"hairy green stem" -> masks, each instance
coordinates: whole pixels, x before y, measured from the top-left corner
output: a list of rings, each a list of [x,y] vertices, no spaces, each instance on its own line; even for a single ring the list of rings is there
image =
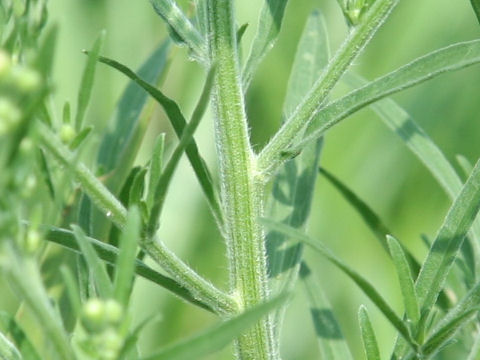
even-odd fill
[[[266,258],[263,232],[258,220],[262,214],[263,204],[262,185],[256,181],[256,159],[250,145],[236,44],[236,35],[234,27],[233,0],[207,0],[211,63],[216,65],[215,103],[216,113],[215,123],[217,150],[219,157],[222,188],[222,199],[225,216],[225,228],[227,247],[230,263],[230,273],[232,290],[242,309],[254,306],[266,300],[268,295]],[[274,359],[278,357],[273,340],[273,328],[268,318],[261,321],[236,341],[237,356],[241,359]]]
[[[258,167],[261,172],[267,175],[271,175],[285,159],[289,159],[288,148],[301,131],[318,112],[321,104],[324,102],[327,96],[344,73],[366,45],[388,16],[399,0],[376,0],[357,26],[353,27],[349,35],[343,44],[315,84],[309,94],[302,103],[298,106],[290,117],[270,141],[260,154],[258,158]]]
[[[38,127],[39,140],[48,152],[52,154],[59,163],[73,171],[74,176],[81,185],[86,194],[91,198],[95,205],[121,229],[125,227],[127,211],[114,195],[93,175],[85,165],[78,161],[77,157],[65,147],[51,131],[44,125],[40,123]],[[236,303],[231,297],[215,287],[197,273],[180,259],[167,249],[163,243],[152,237],[140,243],[152,258],[160,264],[165,271],[193,294],[195,298],[203,302],[221,314],[232,313],[237,310]]]

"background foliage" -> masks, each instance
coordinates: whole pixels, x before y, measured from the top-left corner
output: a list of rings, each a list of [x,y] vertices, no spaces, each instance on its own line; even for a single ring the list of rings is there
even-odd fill
[[[450,201],[425,168],[381,122],[371,110],[363,110],[328,133],[321,162],[324,167],[344,181],[372,206],[397,237],[421,260],[427,251],[420,237],[421,233],[432,239],[443,219]],[[69,99],[74,103],[86,59],[80,50],[89,49],[101,30],[107,30],[102,53],[136,69],[167,34],[164,24],[152,10],[148,1],[111,0],[49,0],[49,20],[59,24],[59,41],[56,51],[54,71],[55,98],[57,105]],[[457,42],[479,38],[480,28],[468,1],[430,0],[423,1],[403,0],[353,68],[368,79],[372,79],[435,49]],[[479,156],[480,104],[478,100],[479,68],[473,67],[451,74],[444,75],[394,97],[429,134],[458,170],[456,155],[461,153],[473,163]],[[347,30],[341,11],[334,0],[294,0],[287,6],[284,25],[278,43],[261,65],[252,84],[247,107],[254,144],[263,145],[279,124],[288,76],[298,40],[306,18],[313,8],[320,8],[324,13],[329,27],[332,49],[336,49]],[[393,266],[367,227],[333,187],[320,177],[316,188],[309,233],[327,244],[340,257],[374,283],[399,313],[402,308],[402,301]],[[194,176],[186,160],[182,160],[167,197],[160,235],[169,247],[201,273],[220,284],[226,284],[224,254],[224,247]],[[177,300],[161,289],[143,280],[138,280],[133,298],[134,322],[159,312],[161,321],[148,325],[140,345],[146,352],[204,328],[216,320],[213,316]],[[359,304],[364,303],[369,309],[383,359],[390,352],[395,333],[393,329],[350,280],[321,258],[307,250],[306,255],[313,270],[323,282],[325,291],[337,314],[348,341],[352,346],[355,358],[363,356],[356,316]],[[287,313],[282,348],[285,359],[318,359],[314,334],[302,291],[295,291],[296,295]],[[162,90],[186,109],[192,110],[203,81],[202,71],[197,63],[185,61],[186,49],[175,49]],[[91,142],[98,143],[102,129],[111,115],[127,79],[105,66],[98,65],[92,102],[86,115],[86,123],[94,125],[96,130]],[[173,133],[163,112],[156,108],[154,120],[138,162],[145,163],[156,134],[166,132],[167,150],[175,145]],[[237,0],[238,24],[249,23],[244,41],[247,45],[254,35],[260,0]],[[211,117],[207,116],[197,132],[196,139],[208,162],[215,167]],[[13,312],[17,305],[16,298],[0,280],[0,308]],[[230,358],[228,349],[212,358]],[[192,5],[187,1],[179,1],[186,10]],[[334,94],[343,92],[342,86]]]

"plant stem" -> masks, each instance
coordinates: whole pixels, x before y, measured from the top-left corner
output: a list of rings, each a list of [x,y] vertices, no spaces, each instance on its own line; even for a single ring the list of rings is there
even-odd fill
[[[304,127],[317,115],[322,104],[330,92],[349,66],[361,52],[366,45],[388,16],[398,2],[398,0],[376,0],[357,26],[352,29],[349,35],[328,65],[320,77],[315,83],[309,94],[301,104],[297,107],[293,113],[258,156],[258,169],[266,175],[272,175],[278,167],[288,156],[288,148]]]
[[[263,232],[258,220],[262,214],[263,206],[262,185],[256,179],[256,159],[250,145],[237,53],[232,0],[207,0],[211,63],[216,65],[215,103],[216,111],[215,125],[217,149],[219,157],[222,188],[222,199],[225,215],[225,228],[227,247],[229,258],[232,291],[237,298],[241,309],[252,307],[266,300],[268,295],[266,258]],[[252,359],[258,360],[277,358],[273,340],[273,329],[268,318],[261,321],[236,341],[237,355],[241,360]]]
[[[38,130],[39,139],[43,146],[55,157],[58,162],[72,170],[77,181],[81,184],[84,191],[101,211],[121,229],[125,227],[127,211],[114,195],[95,177],[83,163],[79,162],[75,154],[69,151],[45,125],[38,123]],[[231,297],[215,287],[167,249],[163,243],[153,237],[140,243],[152,258],[160,264],[164,270],[194,295],[196,299],[206,304],[221,314],[232,313],[237,310],[236,303]]]

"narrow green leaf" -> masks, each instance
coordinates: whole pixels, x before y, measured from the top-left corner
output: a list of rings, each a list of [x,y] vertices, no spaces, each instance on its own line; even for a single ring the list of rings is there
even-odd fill
[[[480,22],[480,0],[470,0],[476,16],[478,21]]]
[[[211,311],[209,307],[193,298],[193,296],[183,287],[175,281],[165,276],[154,270],[141,261],[137,260],[135,262],[135,272],[142,277],[159,285],[186,301],[193,304],[208,310]],[[68,230],[51,227],[44,229],[47,231],[45,237],[46,240],[60,245],[74,252],[81,253],[77,242],[72,232]],[[87,237],[87,239],[92,245],[100,258],[113,267],[117,263],[119,254],[119,249],[111,245],[104,243],[92,238]]]
[[[479,160],[470,176],[457,198],[449,210],[447,215],[432,245],[420,272],[416,284],[416,289],[422,311],[426,309],[431,309],[444,285],[447,276],[462,244],[465,237],[477,214],[480,207],[480,162]]]
[[[54,24],[47,32],[45,36],[42,44],[37,53],[35,61],[34,66],[43,76],[45,78],[50,77],[53,65],[53,60],[55,57],[55,52],[57,40],[58,30],[58,26]]]
[[[275,177],[272,190],[272,202],[269,213],[271,217],[279,220],[293,227],[301,229],[306,228],[311,206],[317,175],[317,171],[322,143],[317,141],[306,149],[294,159],[287,161],[284,166]],[[329,57],[328,40],[323,16],[316,10],[309,16],[299,43],[292,69],[283,110],[284,118],[288,118],[307,93],[326,65]],[[277,286],[281,289],[295,279],[302,252],[302,245],[298,244],[284,249],[285,236],[276,232],[272,232],[267,235],[267,247],[269,267],[269,273],[272,282],[278,282]],[[293,270],[280,277],[278,277],[287,270]]]
[[[141,220],[138,208],[134,206],[135,207],[130,208],[127,218],[127,222],[120,238],[120,243],[119,254],[115,268],[114,289],[114,298],[126,309],[130,298],[135,272],[135,264],[138,241],[140,234]]]
[[[295,148],[300,147],[309,141],[319,137],[328,129],[356,111],[380,99],[423,82],[443,73],[460,69],[476,64],[480,61],[480,40],[471,41],[455,44],[428,54],[370,83],[323,107],[322,104],[318,104],[318,115],[310,122],[306,136]]]
[[[87,63],[83,73],[79,91],[77,101],[77,109],[75,119],[75,129],[79,132],[82,128],[83,122],[87,107],[89,103],[91,96],[94,81],[96,65],[97,65],[97,60],[105,39],[105,31],[102,31],[98,38],[94,43],[92,51],[89,52],[88,57]]]
[[[119,352],[118,359],[121,360],[129,360],[131,355],[131,351],[135,351],[135,345],[137,344],[140,333],[148,324],[155,321],[159,318],[161,318],[160,314],[156,314],[158,315],[150,316],[139,323],[131,332],[126,338],[122,347],[121,351]]]
[[[67,100],[64,105],[62,115],[62,123],[68,125],[70,125],[72,121],[71,120],[71,109],[70,104]]]
[[[116,69],[137,83],[155,99],[163,108],[167,114],[177,136],[181,138],[187,123],[179,107],[174,101],[167,97],[159,90],[142,79],[127,67],[113,60],[101,56],[98,60]],[[220,224],[222,223],[222,213],[215,187],[213,185],[212,178],[204,160],[200,155],[196,143],[193,141],[187,145],[185,151],[190,162],[193,168],[212,211],[215,217]]]
[[[139,172],[136,175],[133,180],[133,182],[129,192],[129,197],[128,204],[129,206],[134,205],[140,206],[139,205],[142,200],[145,189],[145,177],[147,172],[147,168],[141,168]]]
[[[244,331],[253,325],[264,316],[285,302],[287,296],[281,295],[264,303],[247,310],[241,314],[226,321],[198,335],[174,345],[167,347],[159,352],[142,360],[186,360],[197,359],[220,350],[240,335]]]
[[[165,133],[161,133],[156,139],[149,167],[149,177],[147,199],[147,204],[150,209],[153,205],[155,190],[161,175],[163,163],[163,158],[165,146]]]
[[[412,347],[416,347],[410,336],[409,331],[405,324],[372,285],[363,277],[338,258],[326,247],[322,243],[311,238],[305,234],[287,225],[264,218],[260,221],[266,226],[272,230],[278,231],[307,245],[318,252],[348,276],[369,298],[379,309],[396,329]]]
[[[466,360],[477,360],[480,353],[480,332],[477,327],[477,329],[476,334],[468,356]]]
[[[270,49],[273,47],[278,37],[281,27],[285,10],[288,0],[264,0],[264,4],[259,17],[259,21],[257,31],[251,47],[249,55],[244,68],[242,78],[245,90],[247,89],[257,68]]]
[[[380,360],[380,354],[377,342],[373,328],[368,315],[367,309],[362,305],[360,307],[358,315],[359,319],[360,327],[364,348],[365,353],[367,360]]]
[[[76,316],[80,314],[81,308],[81,304],[80,291],[74,276],[71,271],[67,266],[63,265],[60,268],[60,272],[66,289],[67,295],[71,305],[71,307],[74,311],[74,315]]]
[[[103,299],[107,299],[112,297],[113,293],[112,283],[111,282],[103,263],[98,256],[92,244],[88,240],[85,234],[81,228],[75,225],[72,225],[73,232],[76,239],[83,255],[88,265],[89,270],[93,273],[96,285],[96,288],[99,294]]]
[[[0,358],[2,359],[15,360],[19,360],[23,359],[19,351],[15,346],[13,343],[11,343],[9,339],[0,331]]]
[[[248,23],[244,23],[244,24],[240,26],[237,30],[236,36],[237,42],[237,46],[240,47],[241,41],[249,25]]]
[[[36,349],[24,331],[21,327],[16,320],[14,316],[6,312],[0,312],[0,322],[1,326],[5,333],[9,334],[15,343],[17,348],[26,360],[42,360]]]
[[[40,168],[40,170],[49,191],[49,193],[52,199],[55,199],[55,190],[52,179],[49,167],[46,159],[43,150],[39,149],[38,154],[38,165]]]
[[[87,126],[82,129],[74,138],[71,142],[69,146],[69,149],[73,151],[74,150],[78,149],[84,142],[88,137],[93,129],[93,127],[89,126]]]
[[[167,23],[171,30],[172,34],[172,39],[177,40],[177,42],[184,43],[190,48],[197,59],[202,62],[207,63],[206,42],[202,35],[193,25],[174,0],[150,0],[151,4],[158,15]]]
[[[157,229],[160,215],[169,185],[175,170],[183,153],[189,146],[194,145],[193,136],[202,118],[209,103],[211,91],[214,83],[215,75],[215,67],[212,67],[209,72],[201,95],[193,114],[190,122],[183,130],[178,144],[161,174],[156,186],[153,205],[150,212],[150,216],[147,227],[147,233],[149,236],[153,236]]]
[[[478,307],[475,309],[473,309],[461,314],[450,321],[433,333],[426,342],[421,348],[422,354],[428,358],[428,357],[432,356],[442,348],[447,342],[451,340],[458,331],[471,321],[479,311]]]
[[[400,243],[393,237],[388,235],[387,240],[388,245],[397,273],[404,302],[405,310],[407,317],[412,323],[412,328],[415,329],[420,319],[420,311],[414,284],[408,261]]]
[[[324,293],[321,285],[317,278],[313,276],[311,271],[305,262],[302,262],[300,269],[300,277],[308,296],[310,307],[311,318],[313,322],[318,342],[322,360],[348,360],[353,359],[348,346],[332,308]]]
[[[461,155],[457,155],[456,158],[456,159],[462,170],[465,177],[468,177],[469,175],[473,170],[473,166],[471,163],[465,156]]]
[[[115,113],[109,122],[109,131],[103,138],[99,149],[97,161],[98,165],[105,174],[114,171],[114,174],[109,182],[109,188],[116,193],[122,185],[131,168],[139,146],[139,142],[138,138],[142,138],[143,134],[146,130],[146,124],[142,123],[141,114],[147,99],[147,94],[143,88],[135,83],[135,81],[131,81],[124,91],[117,105]],[[151,54],[138,71],[138,75],[150,83],[157,83],[167,67],[167,59],[170,47],[170,41],[165,41]]]

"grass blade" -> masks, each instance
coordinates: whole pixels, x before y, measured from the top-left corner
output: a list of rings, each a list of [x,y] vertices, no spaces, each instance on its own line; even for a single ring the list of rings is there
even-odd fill
[[[309,216],[317,174],[317,169],[322,143],[318,142],[310,146],[296,158],[288,161],[275,177],[272,192],[272,202],[269,216],[296,228],[305,229]],[[283,111],[286,119],[300,102],[303,96],[307,94],[312,85],[328,61],[329,55],[325,24],[322,15],[318,12],[313,12],[308,19],[299,44],[290,76],[288,88]],[[272,283],[279,279],[277,286],[280,290],[289,282],[295,279],[302,252],[302,244],[297,244],[286,249],[282,249],[286,240],[284,236],[276,232],[272,232],[267,235],[267,246],[269,269],[269,273]],[[279,278],[287,269],[292,271]]]
[[[476,16],[478,21],[480,22],[480,0],[470,0]]]
[[[307,293],[310,306],[311,319],[312,319],[317,337],[322,360],[350,360],[352,357],[345,339],[338,322],[317,278],[314,277],[306,262],[302,262],[300,269],[300,277]]]
[[[369,298],[379,309],[404,338],[406,340],[414,347],[416,346],[410,337],[408,329],[402,320],[396,315],[394,311],[372,285],[363,277],[338,258],[327,248],[320,242],[313,239],[301,232],[287,225],[263,218],[261,221],[264,225],[273,230],[283,233],[288,236],[304,243],[325,257],[329,261],[336,266],[350,278]]]
[[[257,32],[251,46],[250,52],[242,74],[244,89],[247,89],[257,68],[270,49],[273,47],[278,37],[281,27],[285,10],[288,0],[264,0],[264,4],[260,13]]]
[[[135,272],[135,264],[138,241],[140,234],[141,221],[139,211],[137,207],[132,207],[129,211],[125,228],[121,234],[120,241],[119,255],[117,259],[115,270],[115,274],[113,286],[114,292],[114,298],[126,309],[130,298]]]
[[[459,195],[451,207],[432,245],[420,272],[416,284],[416,289],[422,311],[425,309],[431,309],[435,303],[438,295],[444,285],[446,278],[466,235],[476,216],[480,207],[480,162],[479,160],[470,176]]]
[[[150,0],[151,3],[156,13],[167,23],[171,30],[171,38],[180,43],[185,43],[191,50],[197,59],[202,62],[207,63],[206,41],[197,29],[193,25],[174,0]]]
[[[368,314],[367,309],[362,305],[359,310],[358,316],[359,318],[360,327],[364,348],[365,353],[367,360],[381,360],[378,346],[375,334],[371,323]]]
[[[211,91],[214,83],[215,75],[215,69],[213,66],[209,72],[201,95],[197,105],[193,113],[191,121],[183,130],[178,144],[165,167],[156,185],[153,205],[151,209],[149,221],[146,229],[149,236],[153,236],[157,229],[160,215],[169,185],[175,170],[183,153],[189,145],[193,144],[193,136],[204,114],[209,103]]]
[[[244,331],[254,324],[264,316],[285,302],[287,296],[283,295],[247,310],[241,314],[226,321],[192,338],[168,347],[153,355],[147,357],[143,360],[185,360],[196,359],[220,350],[227,345],[237,337]]]
[[[113,67],[138,84],[160,104],[166,112],[174,130],[180,139],[187,123],[178,105],[171,99],[167,97],[159,90],[147,82],[141,79],[139,75],[135,74],[132,70],[116,61],[101,56],[98,60],[109,66]],[[186,148],[185,151],[198,179],[212,211],[215,217],[220,224],[222,223],[222,213],[217,193],[213,185],[212,178],[204,160],[200,155],[196,144],[193,140]]]
[[[97,60],[105,39],[105,31],[102,31],[93,46],[92,51],[89,52],[88,57],[87,63],[83,73],[78,95],[77,102],[77,110],[75,118],[75,128],[78,133],[82,128],[84,118],[91,96],[94,80]]]
[[[428,54],[374,81],[321,108],[319,103],[318,114],[310,123],[307,136],[298,144],[294,148],[301,147],[307,142],[319,137],[328,129],[356,111],[376,101],[400,91],[423,82],[443,73],[460,69],[476,64],[480,62],[480,40],[458,43],[441,49]]]
[[[165,276],[151,268],[144,263],[136,259],[135,264],[135,273],[157,284],[186,301],[200,307],[211,311],[208,306],[193,298],[193,296],[183,287],[178,283],[170,278]],[[68,230],[51,227],[49,227],[45,236],[46,240],[60,245],[74,252],[81,253],[80,249],[73,233]],[[86,238],[92,245],[100,258],[108,264],[114,266],[118,261],[119,249],[111,245],[104,243],[92,238],[88,237]]]
[[[412,327],[414,330],[420,319],[420,311],[414,283],[406,255],[403,250],[399,242],[391,236],[387,236],[388,245],[397,273],[404,302],[405,310],[407,317],[412,323]]]
[[[106,299],[111,298],[113,294],[113,289],[112,284],[103,263],[101,261],[92,245],[88,240],[85,234],[81,228],[75,225],[72,226],[74,235],[78,243],[80,249],[88,265],[89,270],[93,273],[96,285],[96,288],[101,298]]]
[[[11,337],[15,343],[18,349],[25,359],[30,360],[42,360],[36,349],[16,320],[12,315],[5,312],[0,312],[0,322],[1,326],[5,333],[9,333]]]

